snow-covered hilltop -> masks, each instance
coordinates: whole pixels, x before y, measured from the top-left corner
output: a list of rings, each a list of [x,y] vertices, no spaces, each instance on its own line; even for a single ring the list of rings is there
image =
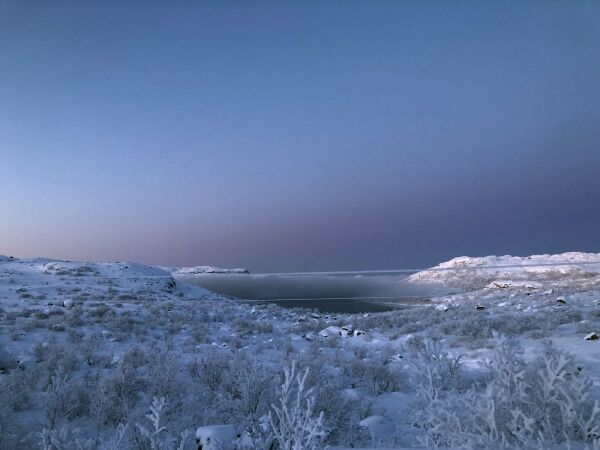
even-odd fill
[[[168,268],[169,272],[170,272],[174,275],[188,275],[211,274],[248,274],[251,272],[245,268],[223,268],[212,266],[194,266],[192,267],[178,267]]]
[[[569,287],[578,289],[591,289],[600,287],[600,253],[569,252],[555,255],[535,255],[524,257],[506,256],[458,257],[421,272],[411,275],[407,280],[412,283],[428,283],[442,285],[447,287],[466,290],[514,288],[539,289],[547,286],[550,281],[554,286]]]
[[[147,300],[174,293],[182,290],[186,292],[192,290],[198,295],[208,294],[208,291],[198,287],[186,286],[179,287],[171,273],[163,269],[130,262],[89,262],[57,260],[45,258],[19,259],[0,255],[0,281],[4,281],[0,286],[0,298],[9,298],[2,295],[6,289],[11,290],[16,286],[23,291],[21,297],[48,298],[60,299],[68,297],[83,300],[92,298],[96,300],[113,300],[142,297]]]

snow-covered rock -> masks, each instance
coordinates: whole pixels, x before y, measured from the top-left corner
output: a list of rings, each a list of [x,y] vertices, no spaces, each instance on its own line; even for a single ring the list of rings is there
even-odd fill
[[[585,336],[585,340],[598,340],[599,338],[598,334],[595,332],[593,332]]]
[[[360,425],[368,430],[375,440],[382,439],[391,435],[395,432],[395,425],[389,418],[379,415],[375,415],[367,417],[359,422]]]
[[[197,428],[196,433],[196,442],[198,446],[198,450],[231,450],[234,446],[234,442],[239,436],[234,426],[230,425],[209,425]]]
[[[331,325],[324,329],[319,332],[319,336],[325,338],[332,336],[339,336],[341,331],[340,327],[335,326]]]
[[[347,337],[352,336],[352,326],[350,325],[345,325],[341,327],[339,332],[342,337]]]
[[[112,332],[107,330],[103,330],[101,334],[104,339],[113,340],[114,338],[114,336]]]

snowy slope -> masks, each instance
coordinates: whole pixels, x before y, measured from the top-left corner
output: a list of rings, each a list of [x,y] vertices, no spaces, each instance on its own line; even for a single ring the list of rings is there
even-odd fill
[[[175,280],[170,273],[162,269],[129,262],[83,262],[56,260],[44,258],[24,259],[22,260],[10,257],[0,256],[0,298],[9,298],[8,293],[16,288],[22,290],[20,297],[41,299],[52,298],[56,300],[67,298],[82,301],[89,298],[109,300],[130,299],[141,296],[147,300],[174,293],[179,289],[186,291],[193,290],[198,295],[208,295],[209,292],[199,287],[185,286],[178,288]]]
[[[555,286],[576,288],[580,290],[600,288],[600,253],[569,252],[555,255],[534,255],[525,257],[503,256],[469,257],[464,256],[455,258],[424,271],[413,274],[407,279],[411,283],[429,283],[467,290],[513,288],[538,289],[547,286],[550,282]]]

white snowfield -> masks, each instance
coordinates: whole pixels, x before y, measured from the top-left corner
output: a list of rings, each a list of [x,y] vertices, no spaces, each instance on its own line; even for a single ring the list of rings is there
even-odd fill
[[[318,448],[346,449],[505,448],[594,449],[600,445],[600,411],[593,408],[600,395],[600,253],[572,253],[558,255],[459,257],[411,276],[403,282],[438,286],[429,304],[405,305],[389,313],[335,314],[283,308],[270,304],[242,304],[183,281],[177,274],[244,273],[245,269],[151,267],[125,262],[74,262],[40,258],[21,260],[0,255],[0,449],[85,449],[106,448],[265,449],[275,442],[267,419],[276,404],[290,421],[279,425],[288,439],[300,443],[311,432]],[[309,368],[302,396],[297,396],[298,378],[283,396],[283,370],[296,361],[300,376]],[[327,432],[314,438],[320,412]],[[272,448],[286,447],[276,442]]]

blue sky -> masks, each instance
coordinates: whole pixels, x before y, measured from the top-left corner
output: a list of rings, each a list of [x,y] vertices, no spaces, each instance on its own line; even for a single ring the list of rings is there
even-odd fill
[[[0,254],[86,259],[134,260],[151,264],[247,266],[254,271],[385,268],[428,265],[457,255],[554,253],[569,250],[600,251],[600,2],[584,1],[407,2],[34,2],[0,1]]]

